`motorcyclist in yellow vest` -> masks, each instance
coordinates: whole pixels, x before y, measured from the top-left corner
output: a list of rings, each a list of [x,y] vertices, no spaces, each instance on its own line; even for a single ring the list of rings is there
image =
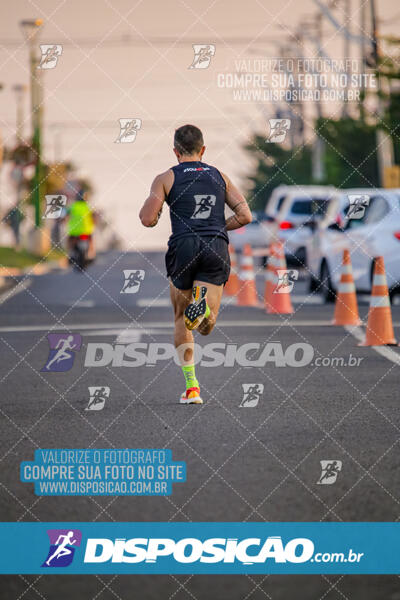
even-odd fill
[[[76,237],[82,235],[92,235],[95,227],[93,215],[93,212],[86,202],[84,193],[80,191],[77,195],[77,199],[67,208],[68,226],[67,225],[68,236]]]
[[[67,226],[67,232],[69,240],[69,245],[70,249],[77,237],[84,235],[89,237],[89,250],[88,254],[90,259],[94,258],[94,246],[92,234],[93,234],[95,227],[95,216],[92,210],[86,201],[86,192],[80,190],[77,194],[76,199],[66,210],[67,214],[66,217],[68,221]]]

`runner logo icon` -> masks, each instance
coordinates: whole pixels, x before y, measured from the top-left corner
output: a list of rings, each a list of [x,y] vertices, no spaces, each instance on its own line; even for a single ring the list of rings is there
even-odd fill
[[[89,411],[90,410],[97,411],[103,409],[106,401],[110,395],[110,388],[105,386],[98,386],[94,387],[90,387],[88,388],[90,396],[88,404],[85,410]]]
[[[145,274],[145,270],[123,270],[125,280],[122,288],[120,293],[129,293],[133,294],[138,292],[142,281],[144,280]]]
[[[80,530],[57,529],[47,530],[50,542],[50,546],[47,557],[41,567],[67,567],[72,563],[76,547],[80,546],[82,538],[82,534]]]
[[[193,213],[190,219],[205,219],[209,218],[211,211],[212,207],[216,204],[216,195],[205,195],[194,195],[196,205]]]
[[[40,62],[37,68],[42,69],[51,69],[55,68],[58,62],[58,59],[61,55],[63,49],[61,45],[56,45],[52,44],[50,45],[40,45],[40,49],[42,54]]]
[[[349,219],[362,219],[365,213],[366,208],[369,206],[370,198],[368,195],[349,194],[348,197],[349,201],[349,205],[346,217]]]
[[[74,364],[75,352],[81,350],[82,339],[80,334],[48,334],[47,337],[50,348],[48,357],[45,366],[40,370],[43,372],[65,372],[70,370]]]
[[[335,483],[337,479],[338,474],[342,469],[342,461],[336,460],[320,460],[321,470],[321,474],[317,484],[322,485],[331,485]]]
[[[240,407],[256,407],[258,404],[260,398],[263,393],[264,389],[264,384],[256,384],[248,383],[246,384],[242,384],[243,392],[243,398],[239,406]]]
[[[289,293],[292,291],[295,282],[298,278],[299,274],[297,270],[277,269],[278,281],[275,290],[274,288],[274,293]]]
[[[46,203],[46,209],[43,218],[54,219],[58,219],[62,214],[63,209],[66,205],[67,199],[66,195],[45,195]]]
[[[138,129],[139,131],[142,124],[142,120],[138,118],[130,118],[132,119],[124,118],[119,119],[120,128],[120,132],[118,137],[115,141],[115,143],[131,143],[135,141]]]
[[[204,69],[208,68],[212,58],[215,54],[215,45],[211,44],[206,45],[202,44],[193,44],[194,57],[189,69]]]
[[[269,119],[270,130],[270,134],[266,140],[266,142],[275,143],[280,143],[284,141],[289,130],[290,129],[291,121],[290,119]]]

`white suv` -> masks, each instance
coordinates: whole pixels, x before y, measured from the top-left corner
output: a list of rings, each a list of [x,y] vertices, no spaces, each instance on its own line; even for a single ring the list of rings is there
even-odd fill
[[[276,216],[275,221],[271,226],[273,239],[281,239],[284,243],[284,247],[285,253],[288,259],[294,260],[305,266],[307,263],[307,255],[306,250],[307,240],[311,237],[312,232],[316,225],[325,215],[329,210],[330,202],[335,193],[335,188],[331,187],[320,187],[316,186],[302,187],[298,189],[292,190],[286,196],[282,203],[279,211]]]
[[[325,219],[320,222],[307,245],[310,282],[310,289],[320,289],[327,301],[333,299],[340,280],[343,250],[347,247],[350,251],[356,290],[360,292],[370,292],[375,256],[383,256],[389,288],[391,295],[400,291],[400,196],[394,191],[369,188],[352,190],[343,190],[339,195],[339,208],[335,218]],[[349,194],[369,196],[369,204],[360,218],[348,218]]]

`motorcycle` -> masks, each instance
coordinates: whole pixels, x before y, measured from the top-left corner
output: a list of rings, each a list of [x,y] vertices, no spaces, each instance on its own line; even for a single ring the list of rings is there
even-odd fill
[[[69,240],[70,242],[69,261],[72,266],[74,270],[80,271],[84,271],[90,261],[88,257],[89,253],[90,241],[91,236],[86,234],[82,234],[78,236],[70,236]]]

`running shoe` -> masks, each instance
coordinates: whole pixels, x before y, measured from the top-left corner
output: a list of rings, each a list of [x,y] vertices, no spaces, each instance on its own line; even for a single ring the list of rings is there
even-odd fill
[[[182,404],[203,404],[203,400],[200,396],[200,389],[197,387],[191,387],[193,388],[189,388],[181,395],[180,402]]]
[[[200,324],[203,320],[206,314],[208,308],[206,296],[207,292],[207,288],[204,286],[194,286],[192,292],[193,297],[194,301],[188,305],[184,312],[184,319],[186,328],[190,330],[196,329]]]

